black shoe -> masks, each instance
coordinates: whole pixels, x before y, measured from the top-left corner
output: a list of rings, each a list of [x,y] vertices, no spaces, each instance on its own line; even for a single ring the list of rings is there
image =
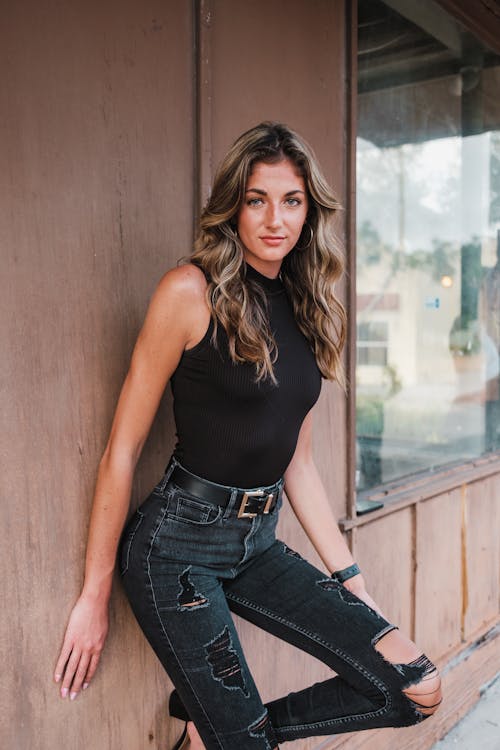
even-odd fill
[[[186,722],[190,721],[190,718],[185,707],[180,698],[176,690],[175,690],[170,694],[169,705],[169,712],[171,716],[180,720]]]
[[[187,721],[186,723],[181,736],[172,749],[173,750],[184,750],[188,747],[190,743],[189,736],[187,730]]]

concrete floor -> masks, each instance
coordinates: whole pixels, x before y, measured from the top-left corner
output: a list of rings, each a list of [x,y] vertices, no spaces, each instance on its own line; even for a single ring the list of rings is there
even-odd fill
[[[432,750],[500,750],[500,672],[495,679],[486,686],[480,700],[462,720],[441,740],[434,745]]]

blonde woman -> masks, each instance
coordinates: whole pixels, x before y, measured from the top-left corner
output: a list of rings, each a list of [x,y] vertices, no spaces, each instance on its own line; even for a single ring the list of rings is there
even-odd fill
[[[308,145],[295,133],[280,123],[262,123],[242,135],[228,152],[217,173],[211,195],[201,217],[199,236],[189,262],[166,273],[154,293],[117,407],[109,441],[99,467],[89,535],[84,586],[70,618],[55,674],[63,697],[75,698],[93,679],[108,628],[108,601],[118,544],[127,513],[134,470],[166,384],[171,381],[178,441],[164,476],[127,524],[119,549],[119,566],[124,586],[138,622],[176,687],[170,699],[170,712],[187,723],[175,748],[241,750],[271,750],[287,740],[379,727],[413,725],[433,713],[440,701],[440,681],[435,667],[415,645],[384,618],[366,590],[364,580],[338,528],[312,457],[311,438],[314,406],[324,378],[343,382],[340,359],[345,329],[345,312],[333,292],[343,264],[332,235],[331,221],[338,205]],[[232,611],[327,663],[338,676],[264,705],[249,671],[231,618]],[[330,575],[318,570],[274,536],[283,491]]]

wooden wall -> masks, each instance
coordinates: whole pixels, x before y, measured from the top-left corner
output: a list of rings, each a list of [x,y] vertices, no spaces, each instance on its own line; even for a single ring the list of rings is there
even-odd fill
[[[81,586],[86,532],[97,464],[106,440],[116,399],[151,291],[162,273],[191,248],[193,203],[193,30],[189,3],[155,0],[60,3],[56,0],[1,3],[0,36],[1,71],[1,150],[2,260],[5,264],[0,305],[5,348],[2,358],[2,422],[2,512],[5,534],[0,554],[4,585],[2,627],[6,627],[2,689],[2,747],[34,750],[63,747],[121,750],[166,746],[166,682],[136,626],[118,588],[113,598],[111,633],[100,671],[88,694],[73,703],[60,701],[51,677],[69,611]],[[155,428],[137,475],[134,503],[152,485],[164,467],[172,441],[172,419],[165,409]]]
[[[425,750],[448,731],[479,697],[481,688],[498,673],[500,661],[500,544],[498,530],[500,526],[499,475],[494,473],[476,481],[468,481],[448,491],[390,510],[390,506],[374,518],[365,516],[345,525],[352,528],[354,554],[365,574],[369,589],[389,620],[398,623],[440,667],[443,673],[444,699],[442,707],[432,719],[419,726],[401,730],[374,731],[325,740],[320,746],[322,750],[369,750]]]
[[[500,547],[498,530],[500,526],[500,504],[498,500],[499,475],[495,474],[481,480],[465,483],[453,489],[372,520],[366,517],[365,522],[354,528],[354,551],[366,574],[369,587],[389,618],[397,622],[416,640],[432,659],[441,660],[496,622],[499,616],[500,578]]]
[[[81,584],[87,525],[97,465],[107,437],[114,406],[150,293],[163,272],[191,250],[193,217],[212,164],[240,131],[267,117],[289,121],[314,143],[329,175],[343,194],[342,2],[315,0],[313,10],[304,0],[247,3],[193,3],[182,0],[110,0],[105,3],[20,0],[0,7],[0,129],[1,244],[3,267],[0,324],[2,328],[2,521],[8,543],[1,546],[4,614],[0,625],[5,664],[1,686],[1,746],[37,750],[69,745],[78,750],[133,750],[166,747],[179,730],[165,710],[170,685],[136,626],[118,584],[113,594],[111,631],[99,672],[90,690],[73,703],[60,701],[51,677],[67,618]],[[332,388],[324,396],[320,430],[320,459],[343,513],[343,410]],[[141,500],[160,475],[174,442],[168,392],[138,468],[132,505]],[[265,693],[281,690],[296,667],[274,644],[243,631],[249,650],[259,651],[257,670]],[[335,424],[337,469],[333,469],[327,435]],[[302,677],[313,680],[319,670],[311,662]],[[211,72],[209,89],[200,76],[203,66]],[[284,672],[277,683],[274,666]],[[208,58],[200,49],[210,43]]]
[[[0,324],[4,349],[0,367],[3,427],[1,439],[3,544],[0,549],[4,610],[0,623],[4,671],[0,686],[1,746],[37,750],[70,745],[76,750],[139,750],[169,747],[180,728],[166,716],[169,682],[142,637],[118,584],[112,596],[110,634],[99,672],[90,690],[73,703],[60,701],[51,676],[68,614],[81,585],[88,519],[97,465],[106,440],[116,400],[149,296],[161,274],[191,249],[193,220],[217,162],[236,135],[262,119],[284,119],[311,141],[342,202],[346,203],[345,3],[340,0],[256,0],[252,3],[227,0],[109,0],[105,3],[20,0],[0,7],[0,206],[0,238],[3,266]],[[372,590],[390,616],[418,637],[431,656],[438,657],[468,642],[498,616],[498,580],[485,574],[498,564],[498,504],[494,496],[499,479],[491,478],[352,528],[350,535]],[[325,677],[324,667],[239,621],[242,639],[265,699]],[[338,516],[347,516],[346,407],[337,388],[325,387],[317,413],[315,444],[318,463]],[[160,475],[173,445],[173,425],[167,392],[138,469],[132,504],[140,502]],[[310,547],[289,513],[284,512],[280,529],[291,545],[310,556]],[[318,747],[318,739],[295,744],[299,750]],[[360,737],[335,741],[354,748]],[[387,740],[383,748],[400,748],[399,740]],[[398,570],[388,586],[388,570]]]

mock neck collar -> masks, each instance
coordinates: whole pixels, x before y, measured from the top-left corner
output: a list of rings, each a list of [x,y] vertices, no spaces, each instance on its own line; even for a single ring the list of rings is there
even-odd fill
[[[270,278],[259,272],[246,261],[246,274],[247,278],[258,282],[267,292],[272,293],[280,292],[284,290],[284,286],[280,277]]]

